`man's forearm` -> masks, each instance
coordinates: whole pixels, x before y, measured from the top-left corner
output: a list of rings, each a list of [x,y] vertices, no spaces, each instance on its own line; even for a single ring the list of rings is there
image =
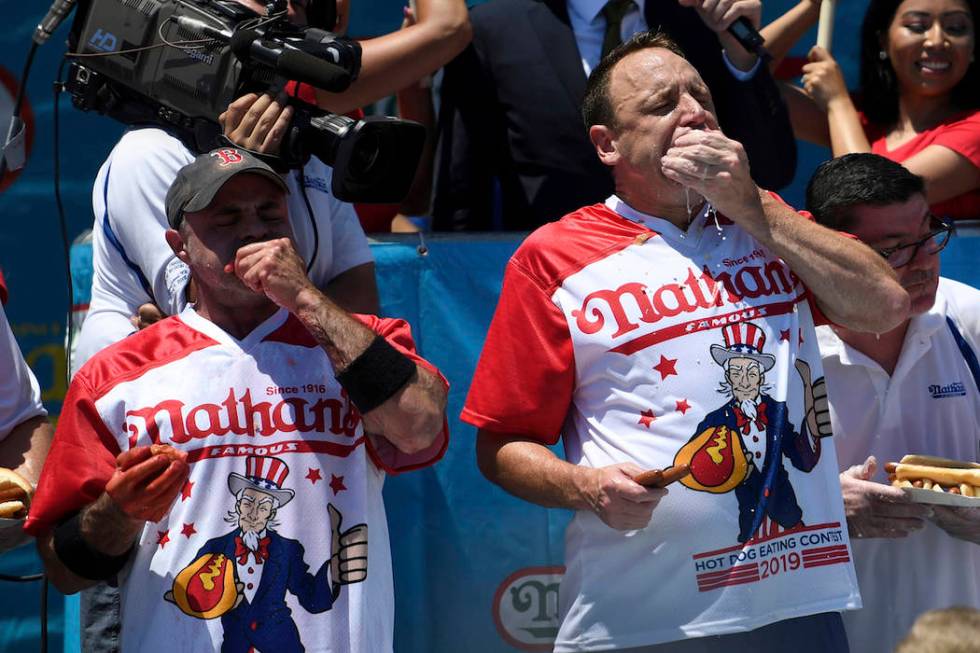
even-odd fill
[[[859,241],[847,238],[800,216],[791,208],[762,191],[761,195],[762,213],[759,220],[739,221],[743,227],[785,261],[810,289],[826,316],[836,324],[858,331],[883,333],[895,327],[908,317],[909,298],[885,260]]]
[[[417,23],[403,29],[362,42],[362,66],[358,79],[343,93],[331,93],[317,89],[317,102],[320,107],[338,113],[345,113],[381,99],[438,70],[466,47],[472,37],[466,4],[461,0],[424,0],[417,8]]]
[[[422,450],[431,445],[442,430],[446,398],[446,390],[442,382],[428,370],[416,365],[414,374],[406,383],[378,406],[362,414],[366,431],[385,437],[404,453],[412,453]],[[338,374],[348,369],[353,361],[366,351],[377,336],[374,332],[346,313],[321,293],[312,289],[304,291],[295,314],[324,349]]]
[[[479,430],[477,442],[477,458],[480,470],[486,478],[517,497],[541,506],[577,510],[592,510],[592,504],[587,498],[588,475],[591,469],[569,463],[559,458],[545,446],[536,442],[516,439],[512,436]]]
[[[0,467],[12,469],[29,481],[32,485],[36,486],[48,451],[50,447],[53,435],[53,428],[45,416],[36,416],[15,426],[5,440],[0,448]]]
[[[79,521],[80,534],[86,545],[94,551],[109,556],[121,556],[130,550],[144,523],[133,519],[123,513],[107,494],[103,493],[99,499],[82,509]],[[94,585],[100,581],[78,575],[66,566],[55,551],[53,531],[38,538],[38,550],[49,578],[60,591],[70,594]]]
[[[310,287],[302,292],[297,301],[297,306],[294,313],[325,351],[337,372],[342,372],[359,356],[364,352],[375,338],[375,333],[347,313],[320,291]]]

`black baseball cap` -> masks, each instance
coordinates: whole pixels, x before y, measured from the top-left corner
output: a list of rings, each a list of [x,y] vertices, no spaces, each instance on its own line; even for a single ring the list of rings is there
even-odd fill
[[[175,229],[179,226],[185,212],[194,212],[206,209],[224,184],[234,176],[243,173],[257,174],[266,177],[288,194],[289,190],[283,178],[268,165],[245,150],[229,147],[222,147],[200,155],[193,161],[180,169],[166,196],[166,214],[169,225]]]

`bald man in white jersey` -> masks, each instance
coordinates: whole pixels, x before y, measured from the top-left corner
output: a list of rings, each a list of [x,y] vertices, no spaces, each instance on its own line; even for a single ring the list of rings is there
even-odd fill
[[[838,611],[859,606],[832,446],[820,444],[830,433],[813,322],[826,320],[881,331],[905,318],[910,300],[887,265],[866,246],[813,223],[752,183],[743,147],[720,132],[707,86],[674,45],[662,36],[643,33],[617,48],[591,74],[582,111],[599,159],[613,170],[617,192],[604,203],[585,207],[533,233],[509,262],[501,297],[462,416],[479,428],[477,458],[485,476],[511,493],[541,505],[576,510],[567,533],[556,652],[616,650],[687,652],[748,650],[847,651]],[[641,486],[635,479],[644,470],[666,468],[675,462],[689,465],[692,473],[668,490]],[[745,406],[720,395],[718,389],[754,402],[751,410],[738,416]],[[563,437],[566,461],[547,449]]]

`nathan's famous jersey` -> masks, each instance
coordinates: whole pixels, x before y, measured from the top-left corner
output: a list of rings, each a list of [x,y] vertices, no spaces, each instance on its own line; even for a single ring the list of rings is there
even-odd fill
[[[501,296],[463,413],[463,419],[489,431],[518,434],[552,445],[562,435],[568,461],[593,468],[630,461],[645,469],[688,463],[693,473],[669,489],[645,530],[626,532],[611,529],[592,512],[578,512],[566,531],[566,570],[559,595],[562,622],[555,649],[560,652],[636,646],[754,628],[787,618],[859,606],[832,444],[806,416],[823,379],[808,291],[787,265],[731,221],[704,210],[684,232],[665,220],[641,215],[614,196],[606,203],[587,207],[535,231],[509,262]]]
[[[27,524],[32,533],[44,532],[66,515],[97,499],[114,470],[116,455],[133,446],[164,442],[188,453],[190,476],[165,518],[142,529],[131,562],[121,575],[123,651],[317,651],[373,653],[392,650],[393,604],[389,544],[381,492],[385,471],[402,471],[435,462],[448,446],[445,429],[430,450],[406,457],[382,439],[365,436],[359,414],[335,379],[328,356],[296,318],[281,310],[239,341],[189,308],[174,316],[107,348],[83,367],[73,380]],[[405,322],[362,317],[366,324],[420,364]],[[347,559],[343,567],[330,561]]]

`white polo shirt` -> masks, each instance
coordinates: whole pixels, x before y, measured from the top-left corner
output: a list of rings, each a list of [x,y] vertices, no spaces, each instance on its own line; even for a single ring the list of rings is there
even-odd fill
[[[908,453],[919,453],[972,461],[977,460],[980,441],[980,392],[945,320],[950,315],[975,352],[980,353],[980,291],[949,279],[941,279],[934,307],[911,320],[894,374],[890,376],[873,360],[841,341],[828,326],[817,329],[830,400],[834,437],[841,470],[863,463],[868,455],[875,455],[881,466]],[[864,653],[891,652],[921,612],[960,604],[980,608],[980,546],[951,537],[930,522],[923,530],[901,539],[851,540],[864,609],[843,615],[852,651]],[[879,471],[875,480],[887,484],[884,471]],[[913,568],[921,570],[916,575],[907,571]]]

